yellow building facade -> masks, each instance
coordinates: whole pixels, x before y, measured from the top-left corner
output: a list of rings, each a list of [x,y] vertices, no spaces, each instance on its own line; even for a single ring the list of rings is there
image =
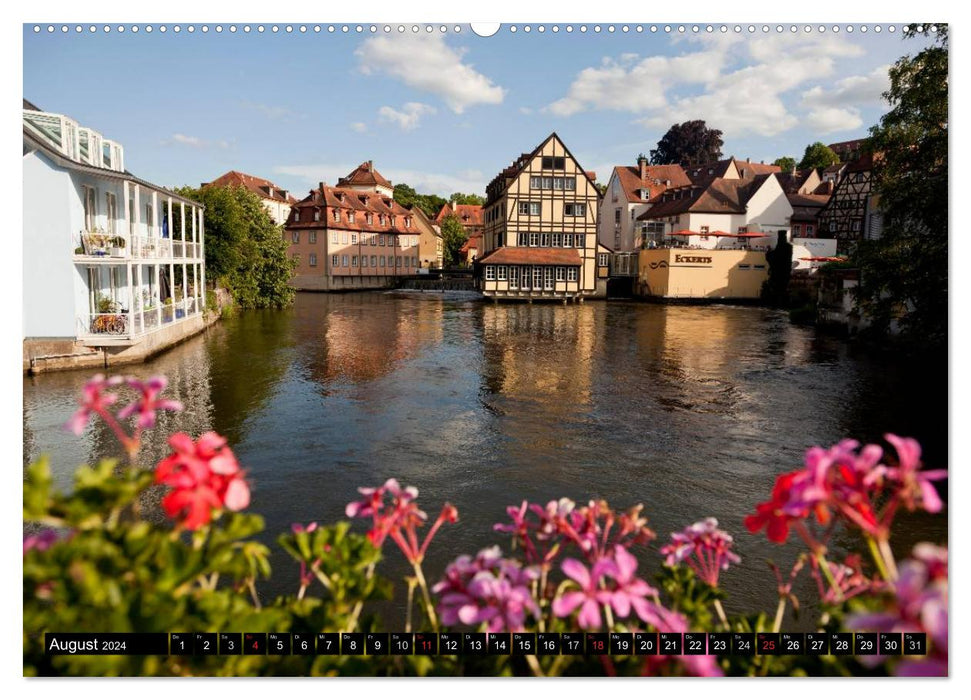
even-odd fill
[[[760,297],[763,283],[768,279],[768,266],[764,252],[745,250],[713,250],[678,248],[648,249],[639,251],[637,289],[639,296],[663,298],[726,299],[755,299]]]
[[[535,299],[580,300],[598,293],[597,246],[597,220],[600,198],[591,173],[586,172],[554,132],[531,153],[522,155],[494,178],[487,188],[487,200],[484,206],[484,229],[480,261],[482,265],[481,290],[485,296],[496,299]]]

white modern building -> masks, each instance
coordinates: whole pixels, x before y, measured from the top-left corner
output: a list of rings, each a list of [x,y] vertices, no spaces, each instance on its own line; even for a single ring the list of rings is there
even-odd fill
[[[25,101],[23,116],[23,269],[25,365],[29,346],[53,348],[52,341],[72,341],[60,348],[100,348],[115,354],[134,346],[141,349],[128,355],[143,355],[201,329],[205,298],[204,230],[202,205],[138,178],[125,169],[123,147],[64,115],[41,112]]]

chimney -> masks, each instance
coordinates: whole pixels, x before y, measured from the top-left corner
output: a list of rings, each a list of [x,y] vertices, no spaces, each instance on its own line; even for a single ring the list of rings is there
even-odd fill
[[[638,160],[639,176],[642,181],[647,178],[647,168],[648,160],[644,154],[639,154]]]
[[[326,185],[326,183],[322,181],[320,182],[319,183],[319,188],[322,192],[323,191]]]

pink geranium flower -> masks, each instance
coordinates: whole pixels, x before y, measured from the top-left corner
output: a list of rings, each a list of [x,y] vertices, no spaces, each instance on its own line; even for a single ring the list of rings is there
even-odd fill
[[[107,414],[109,406],[113,405],[118,399],[117,394],[107,392],[109,387],[118,386],[124,381],[123,377],[117,376],[108,379],[102,374],[97,374],[86,382],[82,390],[82,396],[79,407],[64,427],[79,436],[84,430],[93,414]]]
[[[615,563],[607,559],[598,560],[589,570],[577,560],[568,557],[562,564],[562,571],[579,586],[579,590],[567,591],[553,601],[552,610],[557,617],[566,617],[579,607],[580,611],[577,621],[582,629],[598,629],[602,626],[601,606],[611,604],[614,595],[604,587],[602,579],[615,571]]]
[[[155,426],[156,418],[156,412],[161,410],[174,411],[179,411],[183,410],[183,404],[177,400],[163,399],[158,397],[168,384],[165,376],[157,376],[144,381],[139,380],[133,377],[127,380],[127,385],[141,394],[139,398],[125,407],[118,413],[118,417],[123,420],[137,414],[137,427],[141,429],[149,429]]]
[[[717,587],[720,571],[728,569],[731,564],[737,564],[742,560],[732,551],[733,543],[733,536],[718,528],[718,520],[710,517],[685,528],[681,533],[672,533],[671,543],[661,548],[660,552],[666,556],[666,564],[670,567],[684,562],[695,571],[699,578],[713,587]]]

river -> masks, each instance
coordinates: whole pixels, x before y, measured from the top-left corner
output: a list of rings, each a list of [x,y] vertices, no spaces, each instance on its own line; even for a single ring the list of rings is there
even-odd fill
[[[375,293],[299,296],[291,310],[240,313],[146,364],[123,369],[142,378],[163,373],[186,411],[163,415],[143,450],[144,463],[152,464],[167,453],[164,436],[179,429],[195,434],[212,429],[227,437],[253,484],[252,510],[266,517],[268,545],[294,522],[336,521],[362,485],[378,485],[391,476],[420,489],[419,502],[433,519],[446,499],[458,507],[461,522],[441,529],[425,567],[431,582],[454,556],[507,540],[491,526],[504,519],[507,505],[567,497],[579,502],[602,497],[621,510],[641,502],[661,545],[671,531],[710,515],[734,535],[742,563],[723,574],[728,612],[775,608],[775,580],[765,562],[770,558],[785,567],[799,552],[795,544],[780,547],[744,531],[741,518],[769,495],[776,474],[800,466],[805,448],[847,437],[876,442],[887,430],[920,439],[929,467],[947,463],[947,366],[877,356],[809,328],[791,326],[785,313],[753,307],[660,305],[615,301],[568,305],[493,305],[456,295]],[[67,488],[75,465],[119,453],[111,435],[95,427],[78,438],[61,430],[88,375],[71,371],[24,378],[24,460],[50,453],[58,485]],[[896,548],[903,553],[915,541],[947,542],[947,515],[900,517]],[[266,596],[294,590],[297,572],[284,554],[273,554],[274,580],[260,585]],[[392,577],[406,572],[389,540],[382,572]],[[805,572],[796,589],[806,608],[813,609],[814,585]],[[391,628],[404,619],[400,598],[381,611]],[[784,627],[805,630],[812,621],[804,614]],[[648,553],[641,570],[658,565],[659,556]],[[853,538],[842,538],[836,548],[854,546]]]

